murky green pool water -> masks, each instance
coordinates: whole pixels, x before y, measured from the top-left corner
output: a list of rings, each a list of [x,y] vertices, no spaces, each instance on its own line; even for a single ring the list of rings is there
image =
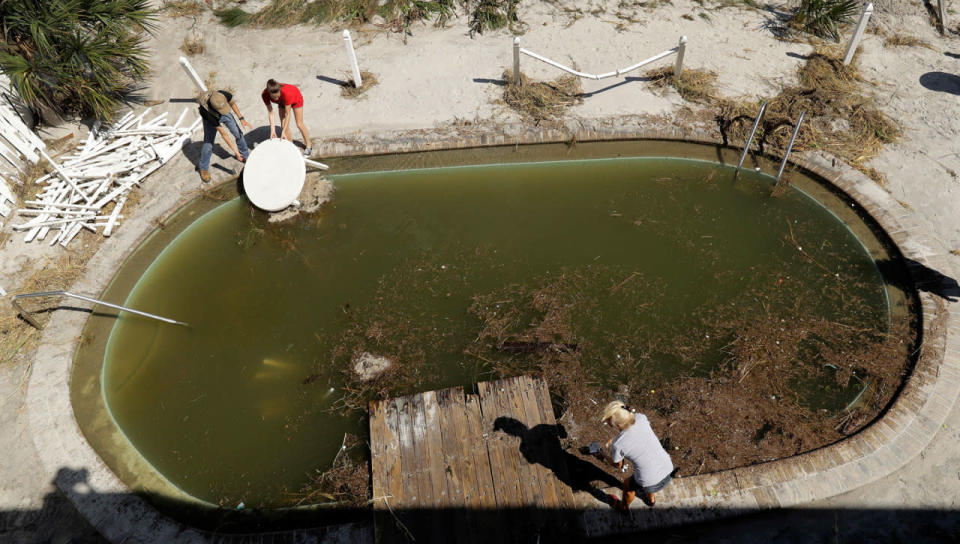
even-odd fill
[[[312,472],[327,468],[346,432],[363,433],[363,415],[343,416],[339,409],[351,359],[363,351],[392,356],[419,390],[470,384],[490,377],[488,362],[467,353],[482,325],[473,302],[510,305],[509,293],[560,283],[589,311],[577,312],[569,325],[598,381],[614,388],[632,371],[620,362],[643,338],[696,337],[707,347],[694,361],[673,353],[653,358],[662,377],[709,371],[723,360],[722,344],[710,340],[713,310],[733,306],[762,307],[756,289],[790,289],[811,311],[837,319],[837,278],[843,279],[841,296],[858,297],[860,311],[844,322],[883,328],[888,312],[883,283],[872,260],[849,230],[825,209],[795,189],[771,199],[769,177],[749,172],[733,183],[730,167],[687,159],[620,158],[332,176],[336,195],[320,212],[281,227],[270,225],[241,198],[224,204],[191,225],[152,264],[125,301],[132,307],[189,322],[187,329],[124,314],[117,320],[107,345],[102,387],[113,417],[143,456],[180,489],[205,500],[268,506],[286,504]],[[836,411],[859,392],[859,388],[819,387],[809,402]]]

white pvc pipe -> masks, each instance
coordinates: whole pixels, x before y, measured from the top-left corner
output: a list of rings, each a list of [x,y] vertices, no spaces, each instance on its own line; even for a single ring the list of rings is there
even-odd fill
[[[946,0],[938,0],[939,13],[941,22],[941,34],[946,35],[947,31],[947,27],[946,6]]]
[[[867,3],[862,10],[860,17],[853,35],[848,45],[843,61],[843,65],[849,65],[860,42],[874,8],[872,3]]]
[[[351,66],[354,77],[354,83],[356,88],[362,87],[362,80],[358,63],[353,44],[351,35],[349,30],[344,29],[342,35],[345,43],[345,47]]]
[[[329,166],[323,163],[304,158],[304,162],[306,165],[316,169],[324,170],[328,170]]]
[[[535,53],[526,49],[521,48],[520,51],[525,54],[543,62],[565,71],[574,75],[588,79],[597,79],[597,75],[580,72]]]
[[[675,62],[674,71],[674,79],[678,78],[682,72],[682,67],[684,59],[686,45],[688,40],[686,36],[682,36],[676,49],[677,51],[677,58]]]
[[[621,75],[633,71],[646,65],[666,57],[678,51],[677,47],[664,52],[644,60],[638,63],[623,69],[617,70],[613,75]]]
[[[514,45],[516,53],[514,63],[516,68],[518,68],[519,62],[519,53],[522,53],[567,72],[573,75],[587,79],[599,80],[622,75],[637,69],[675,53],[678,53],[678,59],[675,69],[682,67],[682,57],[687,41],[686,37],[682,37],[678,46],[646,59],[628,67],[600,74],[595,74],[580,72],[550,59],[523,48],[519,48],[519,38],[515,38]],[[515,83],[517,83],[519,76],[515,76]]]
[[[521,81],[520,74],[520,54],[521,50],[520,45],[520,37],[515,37],[513,44],[513,65],[514,85],[520,85]]]
[[[188,60],[184,57],[180,55],[179,61],[182,66],[195,85],[201,92],[207,92],[207,87],[192,66]]]

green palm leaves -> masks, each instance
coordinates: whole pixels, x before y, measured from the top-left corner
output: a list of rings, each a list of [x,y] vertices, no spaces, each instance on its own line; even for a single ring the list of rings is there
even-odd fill
[[[835,41],[839,41],[840,34],[839,25],[851,22],[853,18],[861,8],[861,2],[857,0],[802,0],[799,7],[793,17],[792,22],[802,30],[823,38],[829,38]]]
[[[0,30],[4,43],[0,45],[0,67],[10,78],[12,84],[25,102],[33,109],[49,108],[58,113],[73,113],[109,119],[117,108],[122,97],[136,87],[148,73],[147,51],[144,45],[145,34],[154,29],[155,12],[145,0],[0,0]]]

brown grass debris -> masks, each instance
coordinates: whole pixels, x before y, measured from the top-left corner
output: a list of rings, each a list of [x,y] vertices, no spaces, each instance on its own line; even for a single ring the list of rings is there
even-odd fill
[[[199,33],[189,33],[184,39],[179,49],[188,56],[198,55],[204,53],[205,49],[205,45],[203,35]]]
[[[60,290],[68,289],[81,275],[99,244],[81,235],[71,247],[70,251],[54,259],[48,259],[31,273],[16,291],[11,290],[12,294]],[[15,360],[18,354],[34,350],[41,333],[21,318],[11,304],[4,299],[2,302],[3,310],[0,314],[0,365],[9,364]],[[43,326],[48,322],[52,312],[62,303],[56,297],[19,301],[25,310],[32,312],[32,317]]]
[[[519,113],[523,121],[532,123],[536,125],[559,125],[559,120],[570,106],[582,103],[582,88],[578,77],[571,75],[564,75],[551,82],[533,81],[521,72],[519,85],[514,83],[514,76],[511,70],[506,70],[502,77],[505,82],[503,100],[510,107]]]
[[[165,0],[162,4],[160,9],[166,14],[171,17],[196,17],[204,13],[208,8],[206,4],[200,0]]]
[[[783,153],[792,134],[794,124],[802,111],[806,111],[806,116],[794,147],[795,151],[819,149],[837,156],[864,172],[870,171],[863,162],[878,155],[884,145],[896,141],[902,131],[896,123],[880,111],[872,96],[861,89],[860,85],[864,80],[853,66],[845,66],[829,49],[819,49],[798,71],[799,85],[784,88],[777,96],[769,98],[765,116],[758,131],[757,139],[761,151]],[[759,107],[757,101],[720,100],[717,121],[725,142],[738,144],[745,142]]]
[[[648,71],[644,74],[650,81],[651,86],[662,89],[672,85],[683,99],[691,102],[705,104],[713,102],[717,99],[717,93],[715,85],[717,77],[716,72],[707,70],[689,69],[683,70],[679,78],[674,77],[674,66],[667,66]]]
[[[353,78],[350,78],[346,84],[341,85],[341,96],[348,98],[357,98],[365,94],[367,90],[378,84],[378,80],[373,73],[366,71],[361,71],[360,73],[362,83],[360,87],[357,87]]]
[[[884,47],[898,47],[902,46],[907,47],[924,47],[933,50],[935,49],[927,42],[916,37],[904,34],[897,33],[892,35],[887,36],[884,42]]]

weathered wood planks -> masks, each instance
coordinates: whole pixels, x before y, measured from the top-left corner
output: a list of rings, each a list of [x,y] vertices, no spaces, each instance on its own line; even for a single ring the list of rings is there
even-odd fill
[[[523,376],[478,384],[476,395],[457,387],[375,402],[370,405],[370,440],[374,503],[380,541],[402,541],[408,538],[407,531],[417,540],[455,539],[468,542],[522,540],[528,536],[556,532],[567,525],[560,517],[576,508],[572,491],[564,481],[568,475],[546,384],[542,379]]]

